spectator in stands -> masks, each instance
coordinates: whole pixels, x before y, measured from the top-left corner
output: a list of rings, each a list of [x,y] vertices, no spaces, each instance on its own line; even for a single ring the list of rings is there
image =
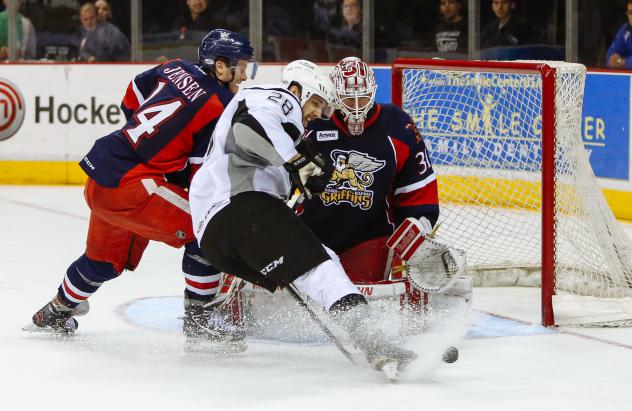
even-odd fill
[[[130,43],[123,33],[115,26],[108,22],[101,22],[97,20],[97,7],[92,3],[87,3],[80,7],[80,19],[82,27],[79,32],[79,48],[78,60],[87,62],[104,61],[124,61],[130,59]]]
[[[461,15],[462,0],[440,0],[439,4],[439,8],[441,15],[440,23],[435,27],[435,41],[438,52],[453,52],[466,53],[468,50],[468,40],[467,23],[462,14]]]
[[[24,60],[35,59],[36,55],[36,36],[35,31],[30,19],[17,12],[17,22],[18,59]],[[8,56],[8,0],[3,0],[5,10],[0,13],[0,60],[5,60]],[[21,5],[21,1],[16,1],[16,12],[18,11]]]
[[[606,57],[606,61],[607,67],[615,69],[632,69],[632,0],[627,0],[626,13],[628,22],[624,23],[618,31],[607,52]]]
[[[97,9],[97,20],[101,22],[109,22],[112,18],[111,6],[107,0],[97,0],[94,4]]]
[[[342,18],[340,24],[336,26],[332,26],[328,34],[328,40],[333,43],[339,46],[344,46],[358,50],[361,50],[362,44],[362,15],[361,0],[342,0],[341,9],[342,7]]]
[[[224,27],[224,24],[217,24],[221,21],[214,19],[215,16],[225,17],[226,10],[222,7],[221,10],[215,9],[211,12],[208,7],[208,0],[186,0],[187,10],[175,19],[173,28],[180,33],[180,40],[189,40],[199,42],[191,32],[200,32],[205,34],[210,30],[217,27]]]
[[[401,18],[402,14],[409,11],[401,11],[402,5],[390,4],[393,2],[375,2],[374,7],[374,33],[375,61],[387,62],[377,56],[380,54],[379,49],[383,50],[396,48],[401,45],[401,33],[410,30],[409,24],[405,19]]]
[[[339,0],[315,0],[313,6],[313,23],[310,28],[313,38],[322,39],[326,37],[328,28],[335,26],[339,15]]]
[[[514,15],[516,4],[516,0],[492,0],[491,5],[496,19],[484,27],[481,33],[481,48],[486,48],[502,46],[519,46],[532,43],[534,39],[533,32],[528,22]]]

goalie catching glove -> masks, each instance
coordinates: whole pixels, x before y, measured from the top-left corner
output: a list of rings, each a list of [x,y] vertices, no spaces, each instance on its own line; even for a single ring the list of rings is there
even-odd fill
[[[334,170],[333,163],[320,154],[309,140],[303,139],[296,147],[298,154],[289,161],[284,164],[284,168],[288,171],[292,185],[292,193],[296,188],[308,198],[312,198],[313,194],[317,195],[323,192],[326,186],[329,182]]]
[[[466,261],[464,251],[450,247],[432,238],[429,234],[432,229],[430,222],[424,218],[417,220],[413,218],[407,218],[395,231],[387,241],[388,247],[401,257],[405,264],[409,280],[414,287],[423,292],[432,293],[442,293],[452,287],[460,275],[464,274]]]

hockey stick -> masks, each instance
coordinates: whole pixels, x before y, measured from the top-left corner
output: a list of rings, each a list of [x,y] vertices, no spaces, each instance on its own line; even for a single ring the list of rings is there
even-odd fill
[[[297,208],[300,206],[304,199],[304,194],[297,189],[293,191],[293,195],[287,200],[286,204],[292,211],[296,212]]]
[[[309,316],[318,326],[324,333],[334,344],[345,357],[353,364],[355,364],[352,354],[344,347],[340,341],[304,300],[300,295],[293,284],[291,284],[286,288],[290,294],[300,306],[306,311]],[[304,199],[303,194],[297,189],[292,196],[287,202],[287,204],[294,212],[300,206]]]
[[[338,349],[352,364],[355,364],[354,358],[350,352],[344,347],[340,341],[327,326],[309,306],[305,301],[300,295],[293,284],[287,286],[288,291],[296,301],[307,313],[310,317],[318,326],[330,340],[332,342],[333,342]]]

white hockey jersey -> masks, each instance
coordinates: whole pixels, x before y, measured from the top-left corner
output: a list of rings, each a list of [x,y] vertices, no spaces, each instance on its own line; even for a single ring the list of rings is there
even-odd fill
[[[230,198],[240,193],[250,191],[260,191],[282,199],[287,198],[290,190],[289,176],[283,165],[297,154],[295,147],[304,132],[301,106],[299,100],[281,84],[251,86],[238,92],[231,101],[219,119],[203,164],[192,180],[189,191],[189,198],[195,236],[200,241],[208,223],[213,216],[230,202]]]

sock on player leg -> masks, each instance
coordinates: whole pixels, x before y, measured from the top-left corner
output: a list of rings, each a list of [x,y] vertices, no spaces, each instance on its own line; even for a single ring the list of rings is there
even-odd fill
[[[105,282],[117,277],[120,274],[115,271],[114,266],[110,263],[96,261],[89,258],[84,254],[68,267],[66,275],[62,283],[58,289],[60,297],[68,307],[74,308],[93,294]]]

